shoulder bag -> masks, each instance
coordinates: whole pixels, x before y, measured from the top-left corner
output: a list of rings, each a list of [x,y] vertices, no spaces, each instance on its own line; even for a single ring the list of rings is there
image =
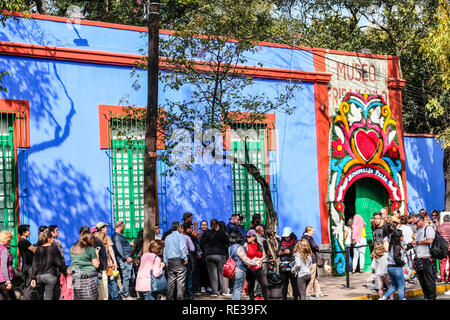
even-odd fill
[[[153,276],[153,267],[150,271],[151,279],[151,292],[156,293],[167,291],[168,287],[166,279],[163,271],[160,277],[157,277]],[[157,256],[155,254],[155,257],[153,261],[153,265]]]

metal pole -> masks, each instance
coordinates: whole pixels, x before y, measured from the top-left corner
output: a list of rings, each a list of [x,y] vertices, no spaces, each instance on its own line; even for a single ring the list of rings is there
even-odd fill
[[[346,265],[346,288],[349,288],[350,286],[349,268],[349,253],[346,247],[345,249]]]

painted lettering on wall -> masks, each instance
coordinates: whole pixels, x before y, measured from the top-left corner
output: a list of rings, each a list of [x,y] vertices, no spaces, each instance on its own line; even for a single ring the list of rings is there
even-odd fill
[[[387,60],[338,54],[326,54],[326,71],[332,74],[332,78],[329,87],[329,115],[333,116],[343,98],[347,92],[355,92],[359,94],[366,93],[370,95],[375,94],[382,95],[386,102],[389,103],[389,97],[387,85]]]

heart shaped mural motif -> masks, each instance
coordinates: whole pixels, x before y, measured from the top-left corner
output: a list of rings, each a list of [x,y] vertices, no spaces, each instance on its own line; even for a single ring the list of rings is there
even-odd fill
[[[358,130],[354,136],[355,144],[358,152],[365,161],[369,162],[377,152],[379,145],[379,136],[375,131],[371,130],[368,131]]]

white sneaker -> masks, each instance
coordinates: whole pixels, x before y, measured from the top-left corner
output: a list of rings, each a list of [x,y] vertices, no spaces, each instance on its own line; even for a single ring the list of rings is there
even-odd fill
[[[450,295],[450,290],[449,290],[445,292],[444,291],[444,295]]]
[[[385,300],[387,299],[383,296],[378,299],[379,300]]]
[[[219,295],[217,294],[211,294],[211,297],[217,297]]]
[[[201,287],[201,293],[205,293],[206,291],[205,287]]]

